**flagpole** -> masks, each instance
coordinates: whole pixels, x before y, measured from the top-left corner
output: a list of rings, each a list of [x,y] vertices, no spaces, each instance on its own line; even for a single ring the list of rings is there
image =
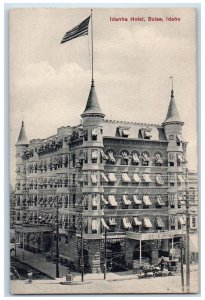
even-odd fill
[[[92,12],[92,8],[91,11],[91,38],[92,52],[92,78],[91,81],[93,85],[94,83],[93,68],[93,25]]]

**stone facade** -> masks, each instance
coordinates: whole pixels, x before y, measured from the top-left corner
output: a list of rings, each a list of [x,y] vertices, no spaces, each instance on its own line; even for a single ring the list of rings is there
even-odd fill
[[[57,134],[42,140],[38,139],[27,141],[23,122],[16,148],[16,164],[17,168],[16,193],[16,226],[26,224],[34,227],[39,224],[50,228],[54,231],[59,227],[60,236],[59,247],[61,256],[73,261],[78,269],[80,268],[81,244],[79,235],[83,234],[84,261],[86,266],[86,270],[90,272],[101,272],[103,268],[104,255],[103,241],[107,230],[108,248],[108,263],[112,267],[125,268],[131,268],[135,251],[140,251],[140,260],[147,258],[151,264],[156,264],[160,255],[169,256],[171,245],[179,244],[179,238],[184,235],[185,219],[185,193],[187,186],[186,149],[187,143],[183,140],[182,131],[183,123],[180,119],[174,98],[174,91],[171,92],[171,98],[166,119],[161,125],[153,124],[114,121],[104,120],[105,115],[101,111],[95,90],[93,81],[86,107],[82,115],[82,124],[74,127],[62,127],[57,129]],[[43,240],[38,243],[38,248],[42,247]],[[140,250],[136,250],[136,246],[140,243]]]

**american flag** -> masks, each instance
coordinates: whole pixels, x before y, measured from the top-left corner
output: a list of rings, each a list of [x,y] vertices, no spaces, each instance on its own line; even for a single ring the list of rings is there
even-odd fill
[[[88,29],[89,21],[91,16],[90,16],[87,18],[79,24],[67,32],[65,34],[61,42],[61,44],[73,39],[81,36],[88,35]]]

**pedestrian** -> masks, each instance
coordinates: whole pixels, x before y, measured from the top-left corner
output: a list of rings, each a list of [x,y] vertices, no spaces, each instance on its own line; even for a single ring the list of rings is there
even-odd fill
[[[27,274],[28,278],[28,283],[32,283],[33,275],[33,274],[30,270]]]

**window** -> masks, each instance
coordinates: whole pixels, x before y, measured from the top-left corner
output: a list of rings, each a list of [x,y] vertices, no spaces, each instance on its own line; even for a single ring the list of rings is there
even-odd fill
[[[97,219],[96,218],[94,219],[93,217],[92,222],[92,227],[91,225],[92,229],[92,233],[97,233],[97,226],[98,228],[97,223]]]
[[[155,165],[157,166],[161,166],[163,163],[163,161],[160,154],[156,154],[155,157]]]
[[[122,156],[121,161],[121,165],[128,165],[129,157],[128,158],[128,153],[124,151],[123,151],[121,155]]]
[[[93,130],[92,128],[91,135],[92,141],[97,141],[98,130],[99,129],[95,128]]]
[[[177,137],[176,142],[177,142],[177,146],[181,146],[182,142],[182,138],[181,134],[179,134],[175,137]]]
[[[75,167],[75,152],[72,156],[72,166]]]
[[[169,162],[169,166],[174,166],[174,162]]]
[[[84,139],[84,141],[88,141],[88,133],[86,129],[83,133]]]
[[[97,176],[98,175],[94,173],[92,174],[91,175],[91,180],[92,184],[96,185],[98,181]]]
[[[159,185],[163,185],[164,184],[163,180],[161,176],[161,174],[157,174],[156,177],[156,183]]]
[[[96,194],[92,194],[92,208],[93,210],[97,210],[97,198]]]
[[[133,153],[132,156],[132,164],[135,165],[139,165],[140,161],[137,153]]]
[[[108,163],[115,164],[116,160],[115,160],[113,151],[108,151],[107,155],[108,153]]]
[[[162,217],[157,217],[156,222],[156,227],[157,229],[161,229],[165,227],[164,221],[163,221]]]
[[[194,228],[196,227],[196,217],[194,216],[192,216],[191,223],[191,227]]]
[[[147,166],[149,165],[150,158],[149,158],[148,154],[144,152],[143,154],[142,152],[142,165]]]
[[[73,184],[74,186],[76,181],[75,178],[76,180],[76,175],[74,173],[73,175]]]
[[[98,156],[98,152],[95,148],[94,150],[91,150],[91,159],[92,163],[97,163]]]
[[[169,140],[174,140],[174,135],[169,135]]]

